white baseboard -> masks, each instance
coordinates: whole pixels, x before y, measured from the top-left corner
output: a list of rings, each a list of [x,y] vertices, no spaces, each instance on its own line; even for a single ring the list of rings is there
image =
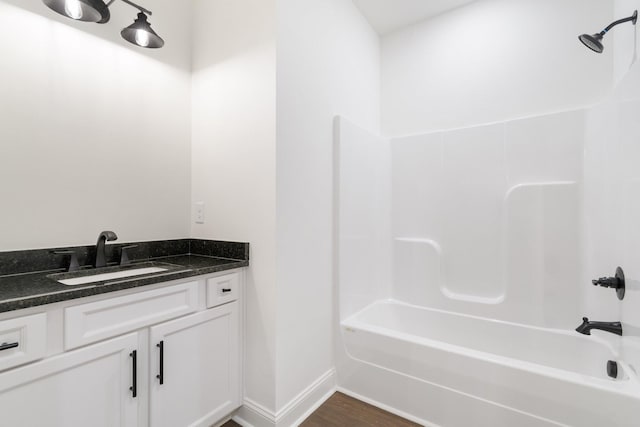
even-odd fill
[[[336,391],[336,376],[335,369],[332,368],[321,376],[301,392],[276,413],[273,412],[251,399],[245,398],[242,406],[233,417],[233,420],[244,427],[294,427],[299,425],[303,421],[329,398]]]
[[[326,401],[336,390],[336,373],[334,368],[332,368],[321,376],[293,399],[276,414],[276,427],[290,427],[297,426]]]
[[[276,427],[276,418],[274,413],[258,403],[246,397],[243,402],[243,406],[238,410],[232,419],[242,426],[245,427]]]

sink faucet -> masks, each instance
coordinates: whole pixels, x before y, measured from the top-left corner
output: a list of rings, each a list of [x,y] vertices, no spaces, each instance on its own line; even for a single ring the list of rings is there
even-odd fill
[[[590,331],[593,329],[597,329],[616,334],[622,336],[622,324],[619,322],[605,322],[589,321],[588,317],[583,317],[583,323],[575,329],[576,331],[582,334],[591,335]]]
[[[117,235],[112,231],[102,231],[98,237],[96,248],[96,254],[95,267],[97,268],[106,266],[105,243],[107,241],[113,241],[117,240]]]

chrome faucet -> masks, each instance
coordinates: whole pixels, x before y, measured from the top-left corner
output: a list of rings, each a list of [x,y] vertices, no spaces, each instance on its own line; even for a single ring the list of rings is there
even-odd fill
[[[113,241],[117,240],[117,236],[114,232],[110,231],[102,231],[98,237],[96,248],[96,254],[95,267],[97,268],[106,266],[105,243],[107,241]]]
[[[619,322],[605,322],[589,321],[588,317],[583,317],[583,323],[575,329],[576,331],[582,334],[591,335],[590,330],[595,329],[601,330],[622,336],[623,333],[622,328],[622,324]]]

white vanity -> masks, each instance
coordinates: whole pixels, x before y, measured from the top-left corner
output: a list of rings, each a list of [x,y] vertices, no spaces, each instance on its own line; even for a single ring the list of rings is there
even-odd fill
[[[134,426],[171,427],[215,425],[241,405],[242,363],[242,298],[245,268],[230,270],[8,312],[0,313],[0,424],[13,427],[95,427]]]

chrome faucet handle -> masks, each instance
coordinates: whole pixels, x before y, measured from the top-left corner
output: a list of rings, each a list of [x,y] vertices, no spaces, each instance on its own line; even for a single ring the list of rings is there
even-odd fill
[[[130,245],[126,246],[123,246],[121,249],[120,266],[130,265],[130,261],[127,250],[132,249],[139,247],[138,246],[138,245]]]
[[[80,268],[78,260],[78,257],[75,251],[71,250],[54,250],[50,252],[57,255],[70,255],[70,259],[69,263],[68,272],[72,272],[77,270]]]

